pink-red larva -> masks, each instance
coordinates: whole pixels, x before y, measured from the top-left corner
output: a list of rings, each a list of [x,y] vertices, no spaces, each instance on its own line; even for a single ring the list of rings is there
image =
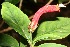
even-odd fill
[[[33,18],[29,26],[31,32],[33,32],[37,27],[37,26],[40,16],[44,13],[50,12],[59,11],[60,13],[60,9],[58,5],[47,5],[47,4],[41,8],[35,13]]]

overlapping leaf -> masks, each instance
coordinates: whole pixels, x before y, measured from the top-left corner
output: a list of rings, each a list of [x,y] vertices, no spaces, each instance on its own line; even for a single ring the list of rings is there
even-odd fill
[[[59,3],[61,3],[69,1],[70,0],[58,0]]]
[[[5,0],[5,2],[9,2],[13,4],[17,4],[20,0]]]
[[[25,45],[20,42],[20,47],[25,47]]]
[[[17,40],[10,36],[6,34],[0,34],[0,46],[8,46],[19,47],[19,42],[18,44]]]
[[[70,34],[70,18],[67,18],[59,17],[58,20],[54,21],[46,21],[42,23],[39,27],[37,31],[37,34],[33,41],[34,45],[37,41],[44,40],[53,40],[60,39],[64,38]]]
[[[1,11],[2,17],[9,26],[10,26],[17,32],[21,35],[25,37],[27,39],[31,38],[30,37],[30,35],[28,31],[28,26],[30,22],[30,21],[26,14],[23,13],[19,8],[12,4],[8,2],[4,2],[2,5],[2,7]]]
[[[37,47],[68,47],[60,44],[50,43],[49,43],[44,43],[46,44],[42,44]]]

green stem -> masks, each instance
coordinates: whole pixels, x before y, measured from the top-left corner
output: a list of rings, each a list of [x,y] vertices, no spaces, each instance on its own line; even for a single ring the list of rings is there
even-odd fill
[[[30,46],[30,47],[34,47],[32,39],[32,32],[30,32],[30,40],[28,42]]]

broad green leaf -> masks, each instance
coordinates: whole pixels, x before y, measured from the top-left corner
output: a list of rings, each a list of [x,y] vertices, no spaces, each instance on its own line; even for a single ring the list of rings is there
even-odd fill
[[[20,42],[20,47],[27,47],[25,45]]]
[[[0,46],[8,46],[19,47],[19,44],[16,39],[13,38],[13,37],[6,34],[0,34]]]
[[[59,3],[61,3],[69,1],[70,0],[58,0]]]
[[[68,46],[60,45],[62,44],[50,43],[45,43],[38,46],[39,47],[66,47]]]
[[[13,4],[17,4],[20,0],[5,0],[5,2],[9,2]]]
[[[58,20],[54,21],[46,21],[42,23],[39,27],[37,31],[37,34],[33,41],[34,45],[37,41],[46,40],[53,40],[60,39],[64,38],[70,34],[70,18],[68,18],[58,17]]]
[[[28,32],[29,30],[28,31],[28,26],[30,22],[30,21],[27,15],[22,12],[19,8],[12,4],[8,2],[4,2],[2,5],[1,13],[2,17],[8,25],[12,27],[14,30],[27,39],[30,39],[30,33]]]

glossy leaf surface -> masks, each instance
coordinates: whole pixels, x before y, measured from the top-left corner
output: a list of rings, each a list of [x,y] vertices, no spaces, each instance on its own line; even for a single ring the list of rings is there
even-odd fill
[[[28,30],[28,26],[30,22],[30,21],[27,15],[22,12],[19,8],[12,4],[8,2],[4,2],[2,5],[2,7],[1,11],[2,17],[8,25],[14,29],[14,30],[27,39],[30,39],[30,35],[28,31],[30,30]]]
[[[37,41],[46,40],[53,40],[60,39],[64,38],[70,34],[70,18],[68,18],[58,17],[58,20],[52,21],[46,21],[41,24],[40,25],[37,31],[37,34],[35,38],[34,39],[33,43],[36,43]]]

